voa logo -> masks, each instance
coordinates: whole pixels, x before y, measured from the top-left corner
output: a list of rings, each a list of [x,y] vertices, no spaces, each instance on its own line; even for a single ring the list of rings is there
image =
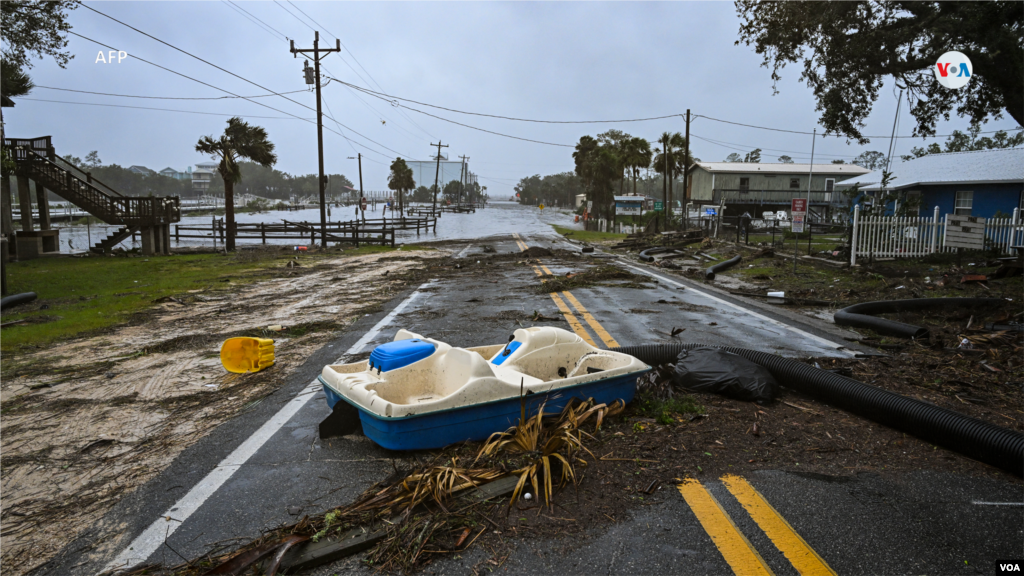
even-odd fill
[[[967,56],[960,52],[952,51],[944,54],[939,58],[935,65],[935,75],[938,82],[947,89],[958,89],[966,86],[969,82],[973,74],[973,68],[971,62]]]
[[[1005,562],[1001,561],[997,563],[999,569],[999,573],[1021,573],[1020,562],[1018,561],[1011,561]]]

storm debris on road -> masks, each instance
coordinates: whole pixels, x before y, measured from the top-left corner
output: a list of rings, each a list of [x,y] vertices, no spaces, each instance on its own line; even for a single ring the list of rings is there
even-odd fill
[[[243,574],[250,570],[269,576],[298,568],[307,568],[368,549],[373,544],[364,562],[386,573],[409,572],[432,561],[437,555],[465,551],[477,541],[483,530],[470,540],[469,533],[481,526],[480,519],[498,527],[491,515],[495,506],[491,500],[512,493],[505,507],[506,518],[513,508],[524,511],[516,505],[528,482],[533,492],[545,500],[526,509],[536,509],[539,517],[545,509],[553,510],[552,498],[556,489],[568,483],[577,484],[583,477],[576,468],[588,466],[581,454],[594,454],[584,445],[596,439],[581,428],[586,423],[592,423],[596,433],[606,418],[621,413],[626,405],[620,402],[610,406],[576,400],[556,415],[543,413],[543,406],[527,420],[524,401],[519,425],[495,434],[480,448],[470,466],[464,466],[457,452],[467,446],[456,446],[436,456],[434,463],[407,471],[399,471],[367,490],[353,503],[267,533],[236,550],[226,553],[218,547],[205,555],[174,566],[149,565],[135,569],[122,576],[160,575],[195,576],[202,574]],[[316,547],[334,550],[315,559],[303,549]],[[351,543],[354,536],[363,536],[358,543]]]
[[[542,293],[558,292],[593,286],[611,286],[629,288],[650,288],[653,280],[647,276],[635,274],[615,265],[602,265],[587,269],[570,277],[553,277],[543,279],[537,290]]]

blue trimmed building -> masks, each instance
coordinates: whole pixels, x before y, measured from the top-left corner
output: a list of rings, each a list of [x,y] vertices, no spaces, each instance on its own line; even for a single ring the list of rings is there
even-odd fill
[[[917,201],[921,216],[930,216],[936,206],[940,213],[992,218],[998,215],[1008,217],[1017,209],[1024,208],[1024,147],[1003,149],[935,154],[931,154],[901,163],[893,167],[888,190],[905,192],[904,198]],[[881,170],[838,182],[836,188],[847,189],[858,184],[861,191],[869,196],[882,189],[880,183],[882,176]]]

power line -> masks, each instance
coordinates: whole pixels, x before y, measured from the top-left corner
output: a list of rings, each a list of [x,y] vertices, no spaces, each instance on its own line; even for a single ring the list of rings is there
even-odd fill
[[[813,135],[814,133],[810,132],[790,130],[759,126],[719,119],[703,115],[694,115],[695,118],[703,118],[714,121],[729,124],[746,127],[771,131],[807,135]],[[939,138],[952,136],[952,134],[945,135],[923,136],[893,136],[896,138]],[[1020,130],[1024,129],[1024,127],[1011,128],[1013,129],[982,132],[979,134],[987,134]],[[874,136],[866,135],[862,138],[890,138],[887,136]],[[823,136],[829,136],[841,138],[846,138],[846,136],[838,134],[832,135],[823,134]]]
[[[255,105],[308,122],[312,121],[282,110],[277,109],[250,98],[235,93],[225,89],[170,69],[131,53],[132,57],[146,64],[160,69],[170,73],[225,93],[251,101]],[[68,33],[103,47],[110,50],[118,50],[114,47],[80,34],[74,31],[69,30]],[[358,144],[369,151],[387,158],[389,156],[379,151],[374,150],[363,143]],[[328,130],[346,139],[349,137],[329,129]]]
[[[22,97],[18,100],[39,101],[53,103],[84,105],[107,107],[135,109],[176,112],[206,115],[228,116],[231,117],[240,116],[240,114],[234,114],[218,113],[171,109],[148,107],[133,106],[117,104],[109,104],[77,102]],[[278,119],[295,120],[293,119],[309,120],[304,118],[283,116],[257,116],[245,114],[247,118]]]
[[[691,136],[704,141],[721,146],[729,148],[736,146],[747,147],[745,148],[731,148],[740,151],[748,151],[758,147],[761,151],[777,152],[781,152],[789,154],[805,154],[805,151],[801,151],[767,148],[738,143],[735,143],[712,139],[698,136],[691,132]],[[823,156],[833,158],[850,159],[856,157],[849,155],[835,155],[816,153],[817,156]]]
[[[271,90],[250,80],[221,67],[180,48],[162,40],[137,28],[99,11],[83,3],[82,6],[109,19],[182,53],[235,77],[301,106],[307,109],[316,112],[313,108]],[[348,130],[373,143],[400,156],[407,156],[388,147],[346,126]],[[332,118],[336,123],[338,121]]]
[[[275,4],[279,6],[282,10],[311,30],[316,31],[314,27],[301,19],[279,2],[275,0]],[[332,34],[328,31],[316,21],[310,17],[293,3],[289,2],[293,7],[304,15],[314,24],[323,29],[330,36],[335,38],[340,45],[340,39]],[[393,119],[377,110],[361,99],[356,96],[364,106],[366,106],[372,110],[377,114],[386,118],[394,123]],[[365,82],[367,81],[348,61],[341,57],[339,52],[339,57],[359,78]],[[425,134],[430,135],[430,133],[426,131],[416,123],[410,119],[411,122]],[[327,72],[333,76],[333,73],[328,70],[325,65],[321,65]],[[416,138],[416,136],[409,132],[410,137]],[[396,126],[400,126],[396,122]],[[345,49],[348,52],[347,46]]]
[[[278,30],[267,24],[239,6],[235,5],[229,0],[224,0],[225,3],[231,4],[235,7],[242,12],[244,12],[243,16],[249,15],[253,17],[248,19],[255,24],[257,22],[252,19],[254,18],[264,25],[260,27],[265,31],[268,31],[271,35],[275,37],[275,41],[279,37],[285,39],[283,40],[287,42],[289,40],[288,36],[282,33]],[[383,116],[389,120],[393,120],[385,115],[384,115],[361,99],[357,97],[363,105],[368,107],[374,112],[379,115]],[[415,139],[415,135],[401,127],[400,125],[396,124],[400,129],[404,130],[411,136]],[[298,19],[298,17],[293,14],[289,11],[285,10],[288,14],[294,18]],[[321,64],[321,66],[331,74],[330,70],[327,70],[325,65]],[[300,23],[302,23],[308,27],[310,27],[306,24],[299,19]],[[274,32],[270,32],[266,29],[268,28]],[[295,91],[300,92],[305,90]],[[352,69],[351,65],[348,66]],[[335,121],[335,122],[337,126],[337,121]],[[355,71],[354,69],[353,67],[353,71]],[[344,63],[348,64],[347,62]]]
[[[230,96],[208,97],[171,97],[151,96],[133,95],[106,93],[45,86],[36,85],[35,88],[42,88],[46,89],[98,95],[118,97],[148,99],[177,100],[211,100],[236,99],[247,99],[268,97],[275,96],[275,94],[267,94],[251,96]],[[296,90],[288,92],[281,92],[281,94],[292,94],[302,92],[306,92],[306,90]]]
[[[275,40],[279,37],[270,29],[266,25],[259,23],[251,17],[248,13],[244,11],[238,6],[228,0],[223,0],[225,4],[232,8],[237,12],[241,13],[243,16],[262,30],[273,36]],[[284,41],[288,41],[286,37]]]
[[[554,143],[530,139],[501,133],[472,126],[442,117],[398,103],[398,105],[415,112],[447,122],[471,129],[487,133],[512,139],[558,147],[574,148],[575,146],[566,144]],[[365,91],[369,94],[380,99],[385,100],[385,98],[371,91]],[[348,84],[344,82],[336,79],[335,80],[342,84]]]
[[[234,6],[246,14],[247,14],[263,25],[277,35],[281,37],[286,41],[290,40],[286,35],[277,30],[240,6],[230,0],[224,0]]]
[[[340,39],[340,38],[329,31],[317,21],[311,17],[290,0],[285,0],[317,26],[321,28],[329,35],[337,40],[356,64],[362,69],[377,88],[383,92],[383,88]],[[438,139],[423,128],[410,117],[399,109],[399,113],[408,120],[422,132],[434,139]],[[366,82],[366,79],[339,54],[339,56],[359,78]]]
[[[375,96],[382,99],[390,98],[396,101],[400,100],[456,113],[501,119],[513,121],[554,124],[585,124],[618,123],[637,122],[658,120],[682,116],[679,114],[673,114],[655,117],[631,119],[566,121],[526,119],[482,113],[463,111],[417,101],[407,98],[377,92],[339,80],[338,81],[352,88]],[[416,109],[409,108],[411,111]]]

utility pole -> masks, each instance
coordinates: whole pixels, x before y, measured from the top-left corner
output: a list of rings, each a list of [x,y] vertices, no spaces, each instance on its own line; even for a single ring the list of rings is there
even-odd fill
[[[685,139],[684,168],[684,180],[683,182],[684,190],[682,206],[683,230],[687,229],[688,217],[688,210],[686,206],[686,201],[690,198],[689,180],[688,182],[689,171],[690,149],[689,145],[690,135],[690,109],[687,109],[686,116]]]
[[[291,40],[290,51],[297,58],[298,53],[313,53],[314,65],[313,82],[311,82],[307,71],[306,76],[307,84],[315,83],[316,99],[318,150],[319,184],[319,191],[321,226],[321,246],[326,249],[326,215],[324,169],[323,136],[322,122],[321,99],[320,65],[321,55],[325,56],[332,52],[341,52],[340,39],[336,39],[336,49],[319,48],[319,32],[315,31],[314,47],[310,49],[295,49],[294,40]]]
[[[460,191],[459,195],[458,204],[461,205],[461,196],[464,191],[465,185],[465,174],[467,170],[467,166],[466,162],[468,161],[469,157],[465,156],[459,156],[463,161],[462,169],[460,171]]]
[[[663,197],[664,209],[665,211],[663,216],[664,224],[663,230],[667,232],[670,219],[669,220],[670,209],[668,195],[669,164],[668,156],[669,138],[664,138],[662,149],[664,162],[663,183]]]
[[[438,147],[437,158],[437,167],[435,175],[435,183],[434,187],[433,196],[432,210],[436,216],[436,211],[437,195],[440,190],[438,187],[439,170],[439,166],[441,157],[441,147],[448,147],[448,145],[442,146],[440,139],[436,146]],[[435,144],[431,143],[431,146],[435,146]]]

